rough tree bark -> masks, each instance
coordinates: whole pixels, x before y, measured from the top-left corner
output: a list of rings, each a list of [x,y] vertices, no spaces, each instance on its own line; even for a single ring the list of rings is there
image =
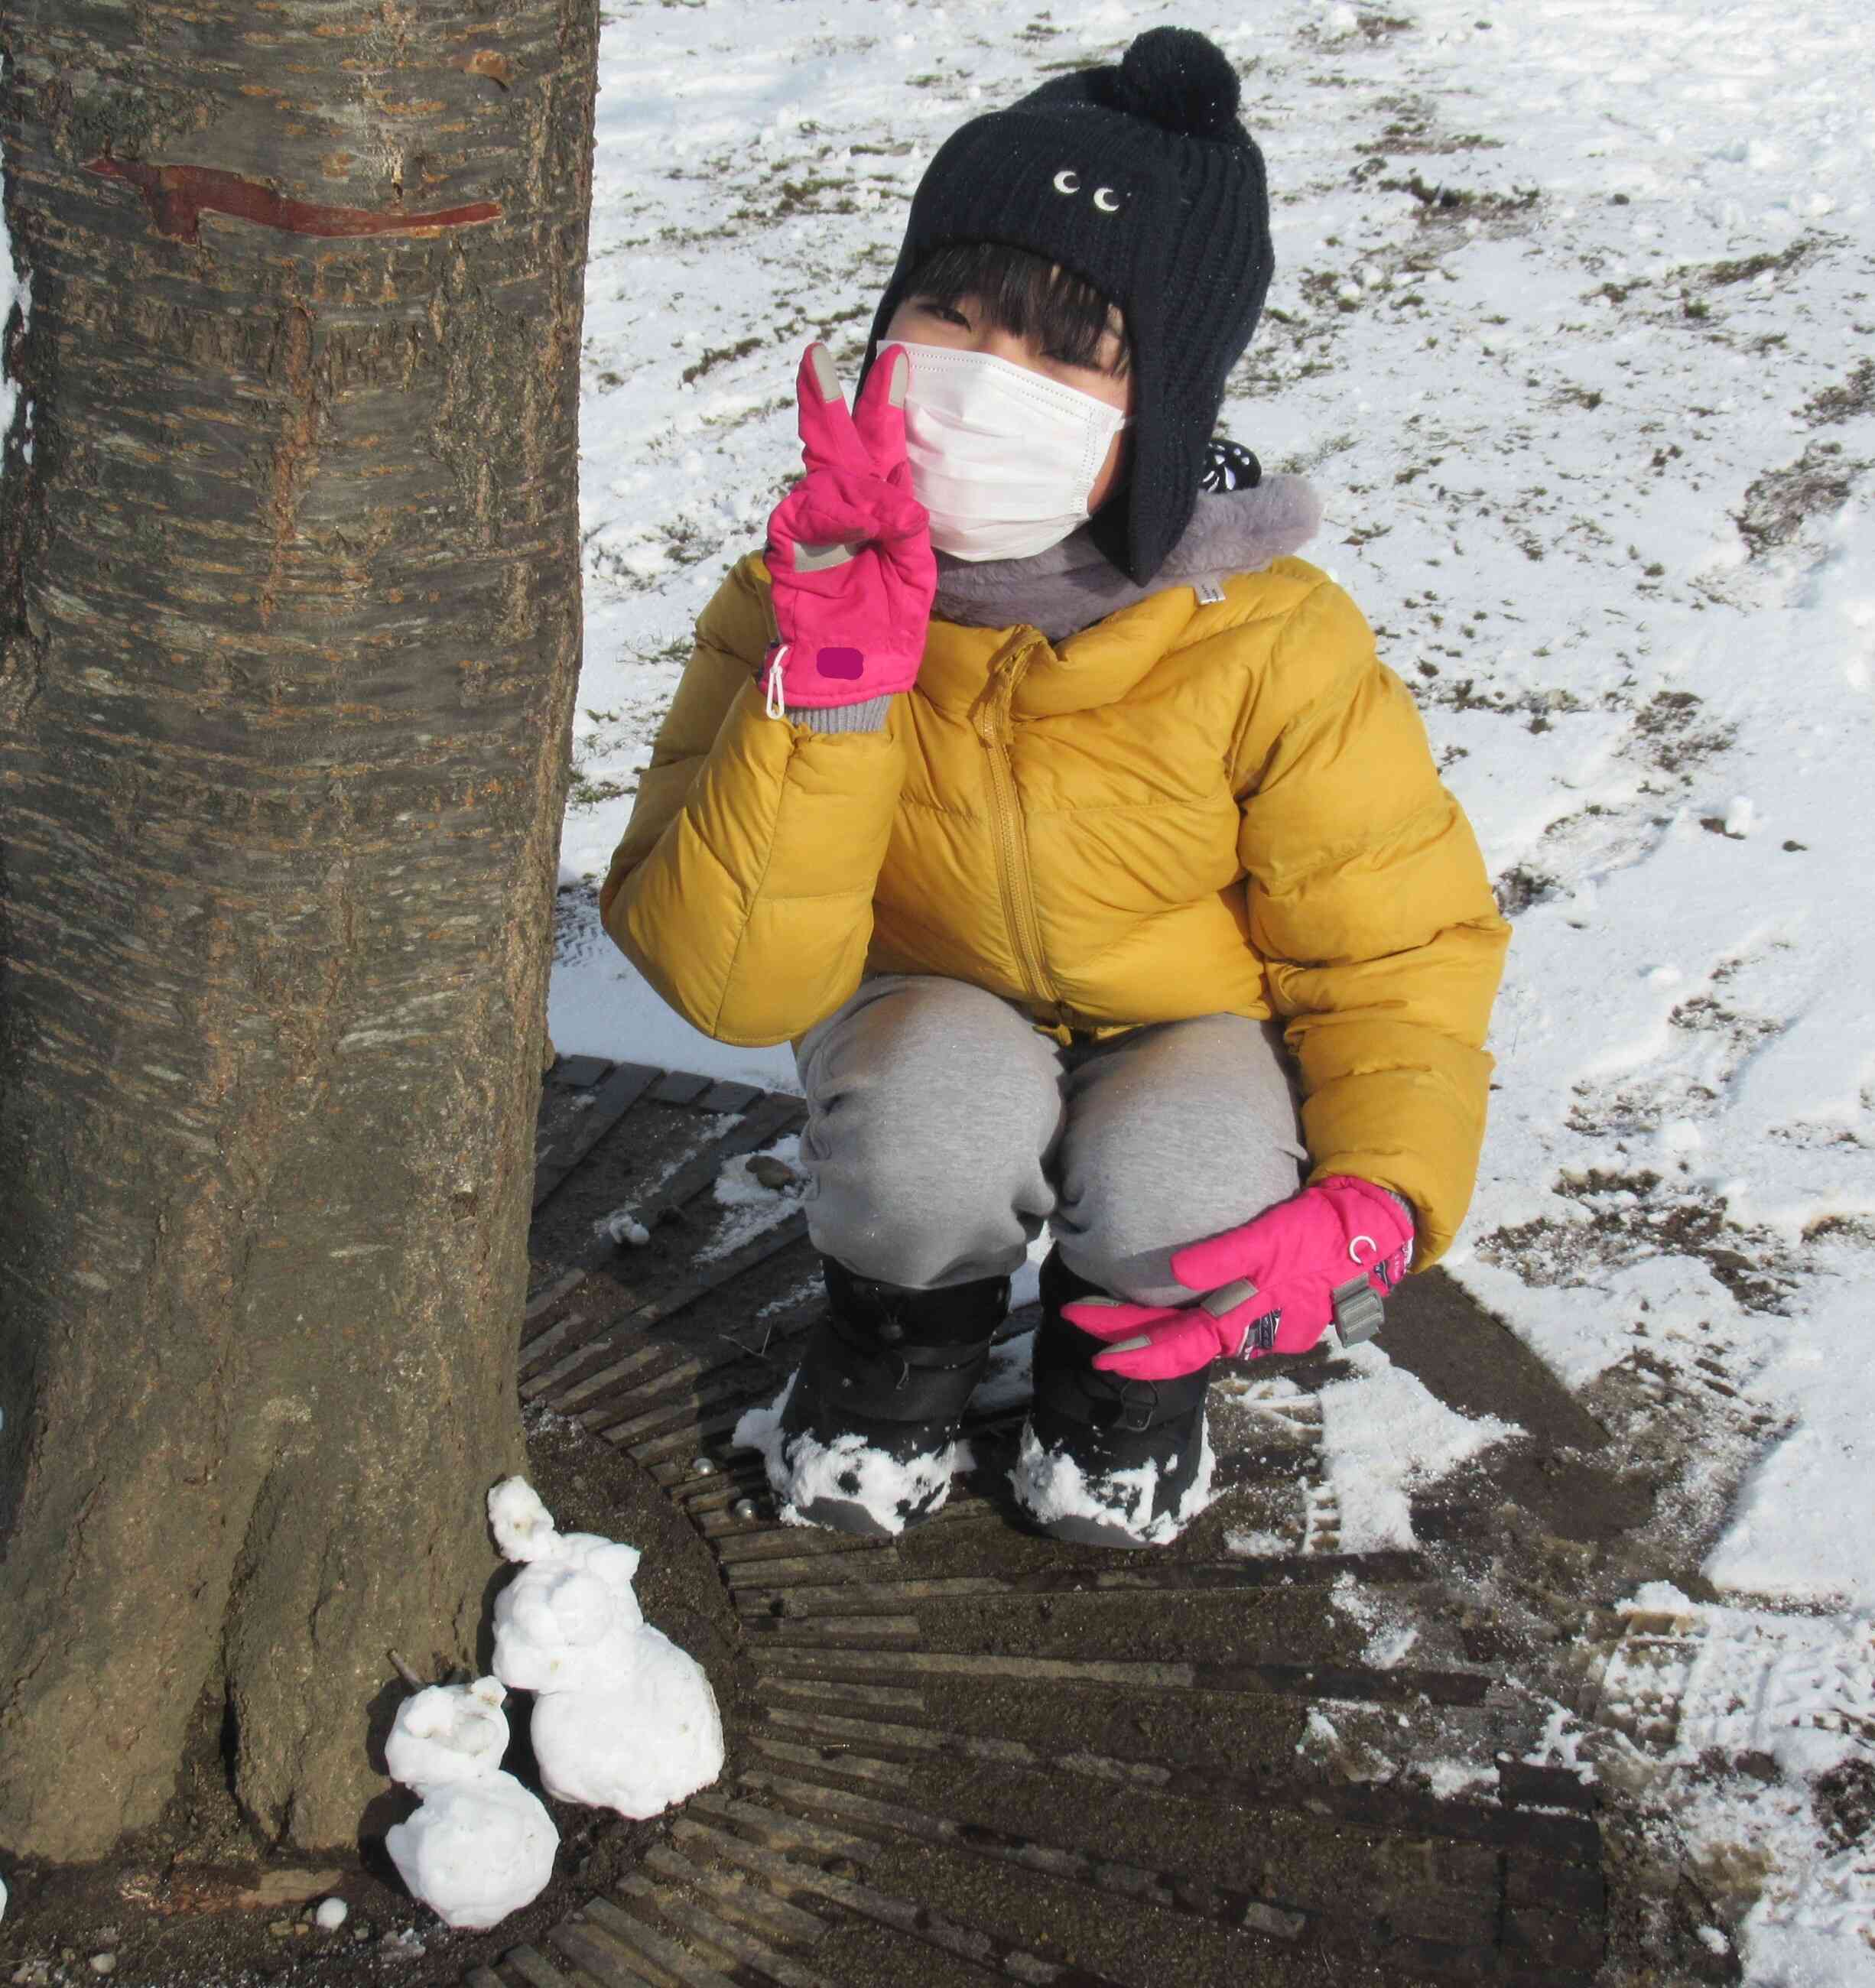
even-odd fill
[[[0,490],[0,1844],[55,1860],[89,1858],[160,1813],[205,1691],[227,1705],[239,1800],[268,1837],[310,1848],[350,1841],[377,1780],[366,1760],[367,1704],[388,1678],[388,1648],[438,1668],[472,1653],[493,1559],[480,1509],[487,1483],[522,1459],[513,1385],[556,857],[580,636],[575,425],[598,25],[595,0],[8,0],[3,15],[7,220],[32,285],[29,327],[9,342],[22,394]]]

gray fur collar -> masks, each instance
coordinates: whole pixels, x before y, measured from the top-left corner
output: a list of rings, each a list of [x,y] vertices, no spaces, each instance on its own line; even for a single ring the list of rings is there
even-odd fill
[[[1281,475],[1266,477],[1254,488],[1200,495],[1188,528],[1151,582],[1132,582],[1096,549],[1085,528],[1038,554],[1021,560],[967,562],[939,553],[939,584],[932,611],[937,617],[966,626],[998,627],[1024,624],[1037,628],[1051,642],[1061,642],[1119,610],[1171,587],[1220,585],[1231,575],[1260,570],[1275,560],[1294,553],[1315,534],[1322,518],[1322,502],[1304,478]]]

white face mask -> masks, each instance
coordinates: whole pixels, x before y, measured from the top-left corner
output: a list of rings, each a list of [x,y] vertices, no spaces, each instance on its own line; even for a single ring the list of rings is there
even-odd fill
[[[906,448],[914,494],[930,514],[932,543],[937,548],[966,561],[1024,558],[1058,543],[1089,518],[1088,500],[1114,436],[1128,424],[1127,417],[1103,401],[1009,361],[983,353],[910,343],[911,374],[905,406]]]

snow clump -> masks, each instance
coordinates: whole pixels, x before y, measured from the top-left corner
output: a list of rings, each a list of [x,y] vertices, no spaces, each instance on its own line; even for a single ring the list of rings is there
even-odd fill
[[[506,1719],[500,1709],[507,1694],[497,1679],[486,1676],[469,1685],[431,1687],[417,1692],[401,1706],[386,1744],[387,1765],[394,1780],[418,1790],[484,1777],[499,1769],[509,1737]]]
[[[503,1685],[492,1676],[469,1684],[432,1687],[415,1693],[400,1708],[385,1750],[391,1774],[423,1797],[417,1811],[387,1831],[386,1848],[408,1889],[452,1927],[484,1929],[537,1898],[550,1878],[559,1835],[543,1803],[499,1765],[509,1740]]]
[[[746,1410],[731,1434],[731,1447],[760,1452],[781,1522],[790,1526],[812,1526],[803,1510],[823,1501],[841,1501],[863,1508],[878,1535],[893,1537],[903,1533],[909,1513],[934,1510],[946,1497],[953,1476],[964,1464],[964,1445],[953,1442],[942,1451],[902,1459],[872,1445],[857,1432],[841,1435],[829,1445],[806,1431],[789,1437],[782,1428],[782,1419],[797,1376],[791,1375],[773,1402]]]
[[[386,1845],[406,1886],[452,1927],[480,1929],[492,1926],[538,1896],[551,1877],[558,1835],[544,1805],[511,1775],[499,1772],[476,1780],[446,1783],[429,1792],[415,1814],[387,1832]]]
[[[489,1493],[490,1524],[504,1555],[523,1564],[495,1601],[495,1674],[506,1685],[537,1693],[530,1733],[543,1784],[550,1794],[642,1819],[658,1814],[717,1779],[725,1760],[721,1717],[706,1675],[696,1661],[645,1622],[631,1585],[641,1559],[636,1549],[588,1533],[558,1534],[545,1507],[523,1479],[509,1478]]]
[[[647,1626],[639,1631],[633,1667],[624,1684],[547,1692],[536,1699],[530,1731],[543,1783],[556,1798],[611,1807],[634,1818],[654,1816],[716,1779],[723,1763],[723,1742],[719,1710],[706,1676],[692,1658],[655,1628]]]
[[[586,1534],[558,1537],[560,1554],[530,1559],[495,1600],[495,1674],[511,1686],[542,1693],[562,1693],[604,1688],[630,1672],[644,1620],[631,1586],[640,1557],[636,1550]]]
[[[560,1540],[550,1513],[530,1484],[518,1475],[498,1483],[488,1494],[488,1517],[498,1550],[509,1561],[526,1562],[558,1553]]]
[[[594,1234],[605,1238],[618,1247],[642,1247],[649,1242],[649,1229],[635,1218],[628,1209],[620,1209],[598,1219],[593,1225]]]
[[[1066,1519],[1084,1519],[1125,1532],[1143,1543],[1169,1543],[1212,1503],[1215,1459],[1207,1426],[1201,1425],[1201,1446],[1196,1474],[1173,1512],[1154,1511],[1159,1466],[1149,1459],[1133,1468],[1091,1479],[1064,1449],[1045,1449],[1031,1425],[1024,1426],[1016,1465],[1007,1474],[1024,1507],[1044,1526]]]

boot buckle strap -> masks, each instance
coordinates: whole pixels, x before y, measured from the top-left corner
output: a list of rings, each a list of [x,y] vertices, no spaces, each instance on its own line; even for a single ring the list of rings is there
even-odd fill
[[[1122,1397],[1119,1426],[1132,1433],[1144,1432],[1152,1427],[1158,1403],[1158,1390],[1152,1382],[1146,1381],[1129,1384]]]

